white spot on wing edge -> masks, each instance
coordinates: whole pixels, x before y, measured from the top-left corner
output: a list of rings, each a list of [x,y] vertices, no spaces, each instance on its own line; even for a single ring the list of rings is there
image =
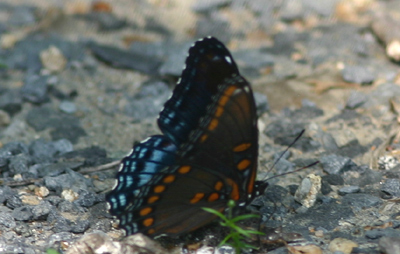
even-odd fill
[[[124,164],[123,166],[123,162],[122,164],[121,162],[118,170],[118,172],[121,172],[123,168]],[[133,149],[132,152],[130,154],[134,153],[133,152]],[[129,154],[128,156],[130,156]]]
[[[114,184],[112,188],[113,191],[118,185],[118,180],[116,179],[114,179]],[[121,164],[121,166],[122,166],[122,165]]]
[[[227,56],[225,56],[225,60],[230,64],[232,64],[232,60],[231,57]]]

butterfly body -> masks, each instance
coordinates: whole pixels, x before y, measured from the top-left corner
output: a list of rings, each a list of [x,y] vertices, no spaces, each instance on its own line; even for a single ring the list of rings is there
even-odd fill
[[[258,135],[256,109],[253,94],[249,83],[241,76],[231,55],[224,45],[212,36],[199,41],[191,48],[181,77],[170,99],[166,102],[157,122],[163,134],[153,136],[135,146],[132,152],[122,160],[121,167],[117,175],[117,186],[105,197],[110,205],[110,213],[118,217],[121,226],[130,234],[140,232],[152,236],[164,235],[175,236],[192,231],[209,223],[215,219],[215,215],[204,211],[201,207],[208,207],[222,212],[227,206],[229,199],[248,204],[260,188],[255,182],[257,166],[258,148]]]

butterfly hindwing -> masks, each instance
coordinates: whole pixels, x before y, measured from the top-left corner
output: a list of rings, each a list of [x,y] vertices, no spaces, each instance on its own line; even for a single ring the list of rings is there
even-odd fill
[[[107,198],[110,205],[110,212],[117,216],[123,213],[127,207],[133,204],[142,204],[135,199],[139,194],[139,189],[144,186],[146,186],[151,179],[163,169],[173,165],[176,159],[176,146],[164,136],[159,135],[155,135],[134,146],[130,154],[121,161],[121,166],[117,176],[117,184],[112,192],[108,193]]]
[[[136,204],[132,203],[120,216],[120,226],[126,229],[130,234],[138,232],[154,236],[162,234],[173,236],[188,232],[205,225],[215,219],[214,215],[205,212],[200,208],[205,207],[210,207],[222,211],[226,205],[223,195],[228,192],[231,187],[225,181],[223,175],[219,175],[212,172],[185,164],[178,167],[169,168],[157,175],[147,184],[139,189],[139,194],[135,198]]]

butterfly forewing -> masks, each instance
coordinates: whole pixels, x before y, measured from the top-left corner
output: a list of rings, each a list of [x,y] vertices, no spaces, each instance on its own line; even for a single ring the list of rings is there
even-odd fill
[[[193,164],[201,168],[207,168],[223,174],[227,178],[229,178],[240,185],[240,194],[246,194],[251,194],[255,176],[255,172],[257,165],[258,143],[258,132],[256,118],[256,112],[253,95],[248,83],[241,76],[234,76],[229,78],[219,86],[219,93],[215,96],[206,115],[201,122],[199,128],[193,131],[189,143],[184,147],[178,151],[184,153],[182,157],[190,158]],[[242,195],[238,198],[246,198]]]
[[[239,75],[237,67],[230,53],[223,44],[214,38],[205,38],[197,42],[194,46],[189,49],[189,55],[185,62],[186,67],[183,71],[180,79],[170,99],[166,102],[158,120],[158,124],[162,132],[174,142],[177,146],[188,141],[188,135],[193,129],[197,128],[200,120],[206,114],[207,108],[213,97],[218,91],[218,85],[222,84],[224,80],[234,74]]]
[[[163,234],[174,236],[189,232],[207,224],[215,219],[215,215],[205,212],[201,207],[208,207],[222,212],[226,207],[229,199],[247,202],[252,191],[256,174],[258,143],[257,119],[253,95],[249,83],[241,76],[231,55],[224,45],[215,38],[210,37],[197,42],[190,50],[182,76],[170,99],[166,103],[157,122],[164,136],[154,136],[134,147],[134,151],[122,160],[122,167],[117,176],[118,184],[107,197],[111,207],[110,212],[119,218],[121,227],[129,234],[140,232],[154,236]]]

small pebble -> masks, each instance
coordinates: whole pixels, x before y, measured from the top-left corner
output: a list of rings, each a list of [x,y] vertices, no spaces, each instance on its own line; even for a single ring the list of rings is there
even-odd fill
[[[40,59],[45,69],[49,70],[51,72],[58,72],[62,71],[65,67],[67,63],[67,59],[64,56],[62,52],[58,48],[54,46],[50,46],[47,50],[40,52]]]
[[[62,101],[59,106],[59,109],[63,112],[70,114],[71,114],[75,113],[77,109],[75,104],[73,102],[67,101]]]
[[[303,206],[308,208],[313,206],[315,204],[317,195],[320,192],[321,188],[321,177],[313,174],[308,175],[305,179],[303,179],[298,189],[295,194],[295,200],[303,205]]]
[[[61,194],[61,197],[66,200],[72,202],[76,200],[79,196],[78,193],[77,193],[70,189],[66,189],[68,190],[63,190]]]
[[[351,193],[355,193],[360,192],[360,187],[358,186],[345,186],[341,188],[338,191],[339,195],[345,195]]]
[[[378,165],[379,169],[384,170],[389,170],[399,165],[399,162],[397,158],[393,156],[387,155],[386,155],[378,158]]]
[[[331,252],[334,252],[339,251],[345,254],[349,254],[352,252],[353,248],[358,247],[358,244],[350,240],[342,238],[335,238],[330,242],[329,247],[328,247]]]

